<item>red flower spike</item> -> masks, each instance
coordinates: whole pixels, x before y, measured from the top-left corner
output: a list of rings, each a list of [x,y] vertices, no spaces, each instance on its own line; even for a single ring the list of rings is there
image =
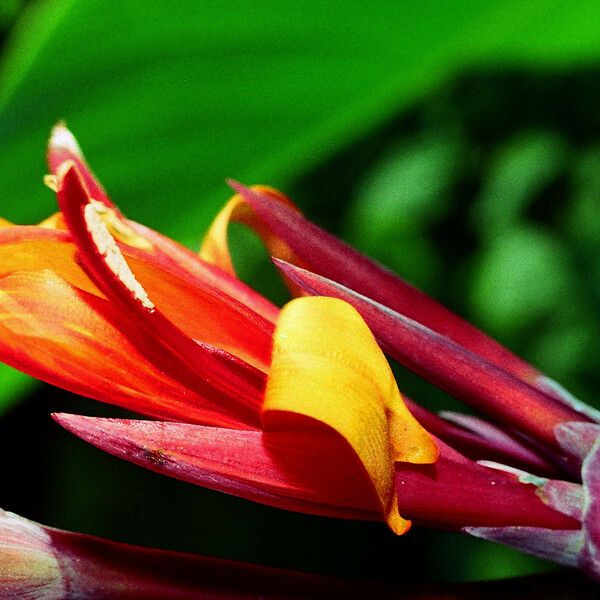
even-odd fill
[[[337,297],[353,305],[363,317],[386,352],[404,365],[454,396],[543,443],[555,451],[563,451],[555,437],[554,428],[560,423],[576,419],[579,415],[510,373],[499,368],[446,337],[405,316],[337,283],[288,263],[276,260],[277,266],[297,285],[310,295],[327,295]]]
[[[120,600],[205,600],[228,599],[249,600],[259,598],[278,600],[309,598],[362,598],[375,594],[382,598],[397,598],[397,589],[378,582],[352,581],[189,554],[130,545],[44,526],[0,509],[0,595],[3,599],[78,600],[85,598]]]
[[[199,390],[209,397],[227,398],[252,423],[259,423],[258,412],[262,401],[265,379],[264,374],[245,362],[224,351],[195,341],[177,327],[157,308],[134,276],[101,218],[101,210],[96,202],[90,198],[73,164],[63,164],[64,172],[58,175],[58,195],[59,205],[74,241],[80,253],[80,259],[94,282],[107,297],[118,304],[145,332],[154,348],[162,348],[161,366],[178,380]]]
[[[598,419],[598,415],[488,337],[390,273],[300,217],[289,200],[275,190],[234,185],[238,192],[214,221],[202,250],[213,267],[167,238],[125,219],[93,176],[70,132],[58,125],[50,139],[48,185],[57,191],[62,211],[37,227],[21,228],[0,221],[0,354],[14,365],[60,385],[162,419],[154,422],[55,415],[60,424],[100,448],[154,471],[274,506],[316,514],[359,519],[385,519],[394,531],[402,534],[410,524],[404,517],[442,528],[468,528],[472,534],[498,538],[579,566],[597,575],[599,550],[597,425],[581,421]],[[287,257],[292,264],[278,264],[295,292],[339,296],[360,310],[386,350],[418,373],[509,426],[507,433],[483,419],[445,414],[451,423],[409,402],[412,411],[428,429],[472,456],[494,460],[474,462],[425,431],[405,407],[385,358],[359,313],[338,298],[304,298],[291,302],[282,313],[232,276],[226,232],[231,220],[242,220],[259,234],[274,257]],[[552,475],[556,472],[544,453],[548,450],[564,468],[584,459],[583,485],[531,476],[514,466]]]

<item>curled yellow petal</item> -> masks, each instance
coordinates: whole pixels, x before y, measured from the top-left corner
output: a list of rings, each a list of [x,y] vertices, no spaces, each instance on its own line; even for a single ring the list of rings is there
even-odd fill
[[[431,463],[437,459],[437,447],[430,435],[414,419],[404,404],[388,363],[367,326],[356,310],[342,300],[320,297],[295,299],[283,308],[275,330],[272,364],[267,384],[263,409],[264,428],[276,426],[281,415],[291,413],[311,418],[332,428],[347,441],[362,464],[371,482],[389,526],[397,533],[405,532],[411,524],[398,515],[394,482],[394,462]]]
[[[0,228],[10,227],[13,226],[12,223],[5,219],[1,218],[0,219]]]
[[[275,236],[256,218],[253,210],[241,194],[235,194],[216,216],[205,236],[200,251],[200,257],[204,260],[215,265],[235,276],[235,272],[228,246],[228,230],[230,223],[235,222],[244,224],[257,233],[271,254],[292,262],[294,256],[289,248]],[[290,199],[280,192],[268,186],[252,186],[253,190],[267,194],[276,201],[280,202],[297,210],[297,208]]]

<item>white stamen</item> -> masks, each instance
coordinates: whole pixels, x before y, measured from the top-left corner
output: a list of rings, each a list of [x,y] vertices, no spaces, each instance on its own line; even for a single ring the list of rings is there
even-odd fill
[[[113,273],[145,308],[152,312],[155,306],[149,298],[145,290],[135,277],[102,218],[102,214],[106,211],[106,207],[101,203],[92,199],[84,208],[84,217],[87,229],[91,235],[94,243],[102,256],[105,263]]]
[[[43,181],[46,186],[54,192],[56,193],[57,191],[58,185],[56,176],[51,174],[48,174],[44,176]]]

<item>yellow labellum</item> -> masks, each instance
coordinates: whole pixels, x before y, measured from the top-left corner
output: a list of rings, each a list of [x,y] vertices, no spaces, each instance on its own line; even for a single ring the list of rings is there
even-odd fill
[[[346,440],[362,464],[373,486],[389,526],[397,533],[404,533],[411,524],[398,514],[394,481],[394,462],[431,463],[437,459],[437,447],[430,435],[414,419],[403,402],[388,362],[362,318],[352,306],[338,299],[319,297],[294,299],[282,309],[275,331],[272,364],[267,384],[263,409],[263,418],[266,429],[275,421],[280,410],[312,418],[332,428]]]

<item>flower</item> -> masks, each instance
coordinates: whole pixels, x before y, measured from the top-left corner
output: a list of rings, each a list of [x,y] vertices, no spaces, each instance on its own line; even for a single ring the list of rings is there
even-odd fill
[[[422,599],[424,591],[421,585],[397,584],[355,579],[348,580],[189,554],[123,544],[105,539],[47,527],[0,509],[0,593],[5,600],[76,600],[82,598],[95,598],[159,600],[170,598],[181,600],[226,598],[231,599],[270,598],[279,600],[309,598],[391,598]],[[534,586],[536,591],[569,594],[577,590],[586,591],[585,584],[561,572],[507,581],[428,585],[426,591],[430,597],[478,598],[482,595],[495,597],[508,592],[526,592]]]
[[[69,130],[59,124],[50,136],[48,185],[56,191],[61,212],[36,227],[0,227],[0,358],[13,366],[72,391],[128,408],[156,420],[105,419],[63,414],[53,415],[62,426],[102,449],[157,472],[282,508],[345,518],[384,519],[397,534],[407,531],[409,518],[428,525],[454,529],[519,545],[513,531],[534,530],[544,538],[582,540],[578,551],[588,557],[569,561],[596,575],[599,535],[591,524],[597,515],[594,454],[598,413],[494,341],[393,274],[306,220],[286,197],[273,189],[230,183],[237,192],[209,229],[199,256],[122,215],[93,176]],[[258,232],[296,298],[280,311],[236,277],[226,242],[230,221],[239,220]],[[381,348],[405,366],[489,416],[494,421],[448,413],[437,416],[400,394]],[[592,438],[583,450],[566,434],[583,426]],[[576,483],[584,464],[583,488]],[[565,562],[558,549],[549,557]]]
[[[382,513],[396,533],[404,532],[410,524],[398,514],[394,482],[394,461],[431,462],[438,456],[436,444],[405,407],[383,354],[357,312],[346,303],[329,298],[295,300],[281,312],[235,278],[157,234],[125,219],[103,192],[86,165],[77,144],[63,125],[54,129],[49,148],[50,186],[56,189],[61,213],[38,227],[6,227],[0,232],[3,318],[0,348],[4,361],[67,389],[110,402],[163,421],[122,423],[131,436],[143,426],[143,435],[153,435],[138,448],[128,450],[129,458],[166,473],[173,464],[178,477],[285,508],[320,514],[361,518],[381,518]],[[74,431],[80,421],[74,416],[57,415],[57,422]]]

